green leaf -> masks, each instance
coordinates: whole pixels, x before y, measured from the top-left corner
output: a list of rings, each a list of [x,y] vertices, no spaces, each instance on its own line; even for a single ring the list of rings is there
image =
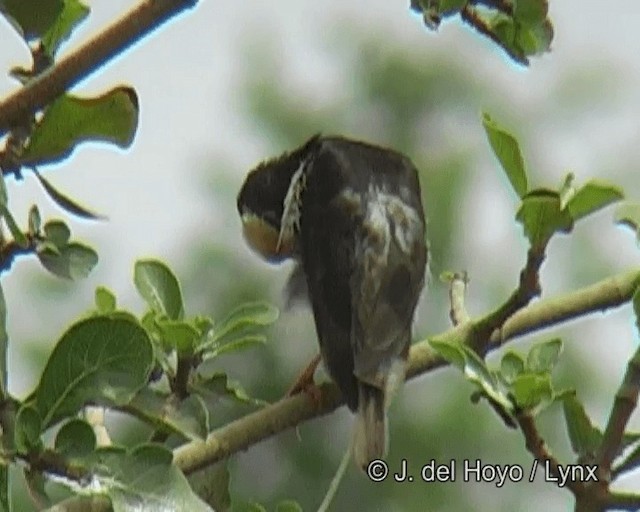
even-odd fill
[[[98,286],[95,291],[95,302],[98,312],[103,313],[110,313],[115,311],[117,305],[116,302],[116,298],[112,291],[107,288],[103,286]]]
[[[528,187],[528,182],[524,162],[517,140],[505,129],[499,126],[486,112],[482,114],[482,121],[490,144],[514,190],[522,198],[527,193]]]
[[[165,315],[169,318],[175,320],[179,320],[183,318],[184,314],[184,309],[182,295],[179,283],[172,271],[163,263],[157,260],[149,259],[147,260],[140,260],[135,263],[134,274],[134,282],[139,293],[153,311]]]
[[[548,13],[548,0],[517,0],[514,4],[514,11],[513,15],[515,19],[530,24],[536,24],[544,22]]]
[[[53,243],[58,248],[66,246],[70,238],[71,233],[69,227],[62,220],[53,220],[46,223],[44,227],[44,233],[45,239]]]
[[[205,405],[200,397],[196,395],[192,395],[181,401],[173,395],[167,394],[145,387],[140,390],[128,405],[147,421],[155,426],[177,434],[191,440],[204,440],[209,430],[209,414]]]
[[[29,211],[28,219],[29,233],[32,235],[39,235],[41,228],[41,219],[38,207],[36,205],[32,205]]]
[[[56,451],[69,458],[82,458],[87,456],[96,450],[96,437],[92,426],[87,422],[78,418],[74,418],[64,424],[57,433],[54,444]]]
[[[40,37],[53,25],[63,9],[63,0],[2,0],[0,3],[0,10],[24,39],[28,41]]]
[[[96,467],[100,472],[95,476],[110,498],[114,512],[131,512],[131,510],[209,512],[213,510],[196,496],[190,487],[184,474],[171,462],[172,454],[168,449],[155,445],[147,445],[138,448],[129,453],[106,452]]]
[[[615,222],[628,227],[635,232],[638,242],[640,242],[640,204],[627,202],[621,205],[616,209],[615,216]]]
[[[8,205],[8,196],[4,174],[0,172],[0,206],[5,207]]]
[[[207,342],[209,346],[215,345],[220,340],[239,330],[247,327],[266,326],[273,324],[279,316],[279,310],[267,302],[257,302],[249,302],[242,304],[236,308],[223,320],[219,324],[215,325]]]
[[[59,254],[52,253],[48,251],[38,251],[37,255],[42,265],[53,274],[57,276],[73,280],[86,278],[98,262],[98,255],[93,249],[79,243],[71,243],[63,247],[59,248]]]
[[[43,35],[41,41],[48,54],[53,57],[62,43],[66,41],[70,36],[73,30],[88,16],[90,9],[78,0],[64,0],[64,6],[62,11],[57,17],[55,21]]]
[[[7,397],[8,374],[7,369],[7,357],[9,341],[9,338],[6,326],[7,318],[7,312],[5,298],[2,286],[0,285],[0,399],[4,401]]]
[[[222,511],[229,511],[231,507],[231,499],[229,490],[230,476],[226,461],[221,462],[204,468],[204,469],[191,474],[188,479],[191,486],[202,500],[211,505],[215,510]]]
[[[262,406],[267,405],[266,401],[250,397],[239,382],[228,378],[226,373],[218,372],[208,377],[197,375],[190,386],[190,390],[202,396],[206,403],[211,405],[221,398],[230,398],[235,401],[241,403]]]
[[[79,144],[86,141],[107,142],[126,149],[132,142],[137,128],[138,118],[138,101],[135,91],[128,87],[118,87],[99,97],[87,99],[66,95],[60,97],[45,110],[43,117],[35,127],[21,160],[22,165],[29,166],[58,162],[68,157]]]
[[[512,383],[516,379],[519,374],[523,373],[524,369],[524,362],[521,356],[512,351],[508,351],[502,356],[500,370],[507,383]]]
[[[527,194],[523,199],[516,215],[516,219],[523,225],[524,233],[532,247],[544,248],[553,234],[557,232],[569,232],[573,227],[573,221],[567,210],[560,210],[560,195],[556,192],[543,189],[538,189]]]
[[[626,472],[634,470],[640,466],[640,443],[624,458],[624,460],[613,469],[618,475]]]
[[[459,344],[443,342],[432,340],[428,340],[431,346],[441,357],[454,366],[461,370],[464,370],[465,358]]]
[[[574,452],[582,459],[592,456],[596,451],[601,443],[602,433],[593,426],[583,406],[574,393],[569,393],[564,396],[563,403],[564,414],[571,445]]]
[[[175,320],[158,320],[156,324],[163,340],[163,345],[168,349],[176,349],[179,355],[189,355],[194,353],[195,346],[201,337],[201,332],[187,321]]]
[[[76,323],[67,330],[56,345],[46,365],[36,392],[36,407],[43,419],[43,426],[47,428],[63,418],[72,416],[87,404],[125,404],[146,384],[153,364],[153,350],[146,331],[134,320],[120,316],[95,316]]]
[[[17,450],[23,453],[29,453],[41,450],[44,444],[41,439],[42,427],[42,420],[40,415],[37,410],[33,407],[27,405],[20,408],[16,416],[14,436],[14,442]]]
[[[276,507],[276,512],[303,512],[302,507],[296,502],[292,500],[286,500],[279,503]]]
[[[232,341],[227,342],[212,349],[205,350],[203,353],[203,359],[211,359],[226,353],[236,352],[259,345],[264,345],[266,342],[266,336],[258,334],[248,334],[237,338]]]
[[[81,218],[94,220],[99,219],[104,219],[104,217],[96,213],[81,205],[56,189],[55,187],[38,172],[34,168],[34,173],[42,186],[53,201],[64,210]]]
[[[29,247],[29,242],[26,237],[17,224],[13,216],[7,208],[6,206],[0,206],[0,213],[4,218],[8,228],[13,237],[15,241],[20,247],[25,248]]]
[[[511,387],[512,393],[518,406],[524,409],[533,409],[543,402],[547,402],[553,400],[553,391],[551,381],[549,375],[527,374],[521,374],[516,377]]]
[[[563,210],[567,207],[568,202],[575,196],[576,190],[574,183],[575,179],[575,175],[572,173],[568,173],[559,191],[560,203],[560,209]]]
[[[533,345],[528,354],[526,367],[528,372],[537,373],[546,373],[551,372],[557,362],[562,349],[562,340],[558,338],[546,342]]]
[[[567,202],[567,207],[574,221],[586,216],[608,205],[621,200],[624,196],[622,190],[618,187],[604,181],[592,179],[588,182],[576,192],[574,196]]]

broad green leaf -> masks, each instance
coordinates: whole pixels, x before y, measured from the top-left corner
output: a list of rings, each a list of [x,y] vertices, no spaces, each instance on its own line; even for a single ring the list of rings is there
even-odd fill
[[[218,511],[229,511],[231,506],[231,498],[229,490],[230,480],[230,475],[228,470],[226,460],[222,462],[208,466],[201,470],[189,475],[188,480],[191,486],[201,499]]]
[[[28,41],[40,37],[53,25],[63,9],[63,0],[2,0],[0,3],[0,10],[9,20],[24,39]]]
[[[43,117],[36,126],[22,156],[21,163],[26,166],[32,166],[57,162],[67,158],[79,144],[86,141],[105,142],[112,143],[122,148],[128,147],[132,142],[137,128],[138,118],[138,101],[134,89],[126,87],[118,87],[99,97],[87,99],[66,95],[60,97],[45,110]]]
[[[212,508],[207,505],[192,491],[184,474],[171,462],[172,454],[168,449],[154,445],[146,445],[126,454],[114,452],[105,456],[98,466],[99,472],[96,476],[110,498],[114,512],[130,512],[134,510],[169,511],[212,512]]]
[[[264,345],[266,342],[266,336],[258,334],[252,335],[248,334],[239,337],[223,344],[219,345],[212,349],[204,351],[203,356],[204,359],[211,359],[226,353],[236,352],[259,345]]]
[[[29,211],[28,219],[29,233],[33,235],[39,234],[41,229],[41,219],[38,207],[33,204]]]
[[[25,482],[29,491],[29,494],[36,503],[47,508],[52,506],[51,500],[47,494],[45,486],[47,479],[41,471],[28,468],[24,470]],[[9,508],[2,508],[2,512],[9,510]]]
[[[116,302],[116,298],[112,291],[107,288],[103,286],[98,286],[95,291],[95,302],[98,312],[103,313],[110,313],[115,311],[117,305]]]
[[[428,340],[431,346],[441,357],[454,366],[461,370],[464,370],[465,358],[459,344],[458,344]]]
[[[570,440],[573,451],[581,458],[585,458],[594,454],[598,448],[602,439],[602,435],[592,424],[582,404],[574,393],[564,395],[563,406],[565,419]]]
[[[500,387],[497,379],[487,367],[485,363],[475,352],[465,345],[460,345],[465,358],[465,363],[463,372],[466,378],[478,386],[497,406],[501,407],[506,411],[512,411],[513,405],[507,395]]]
[[[514,4],[514,18],[522,22],[530,24],[535,24],[542,23],[548,15],[548,0],[517,0]]]
[[[39,251],[37,255],[42,265],[53,274],[57,276],[73,280],[86,278],[98,262],[98,255],[93,249],[79,243],[74,242],[58,249],[60,254],[52,253],[48,251]]]
[[[54,56],[60,45],[68,39],[75,28],[78,25],[88,16],[90,9],[78,0],[64,0],[64,5],[63,9],[54,22],[43,35],[41,41],[48,54]]]
[[[64,247],[69,241],[71,233],[69,228],[66,223],[60,220],[53,220],[47,222],[44,227],[44,233],[45,239],[53,243],[57,247]]]
[[[557,338],[543,343],[539,343],[532,346],[528,354],[526,367],[528,372],[537,373],[546,373],[551,372],[557,362],[562,349],[562,343],[561,339]]]
[[[497,124],[487,113],[482,113],[482,120],[489,142],[493,150],[515,191],[521,199],[527,193],[528,187],[528,182],[523,158],[517,140],[505,129]]]
[[[73,200],[58,190],[38,172],[34,168],[34,173],[42,186],[53,201],[64,210],[81,218],[90,219],[104,219],[104,217],[92,211]]]
[[[621,200],[624,196],[622,190],[618,187],[603,181],[593,179],[580,188],[568,202],[567,207],[574,221],[586,216],[610,204]]]
[[[163,340],[163,345],[168,349],[175,349],[181,355],[193,354],[196,345],[201,337],[201,332],[187,321],[177,320],[165,320],[163,319],[156,322],[159,332]]]
[[[69,458],[82,458],[92,453],[96,448],[96,437],[92,426],[87,422],[78,418],[74,418],[64,424],[57,433],[54,444],[56,451]]]
[[[516,219],[523,225],[525,235],[529,241],[531,246],[536,248],[545,247],[552,235],[557,232],[569,232],[573,227],[573,221],[567,210],[560,210],[560,198],[557,192],[542,189],[538,189],[527,194],[523,199],[516,215]]]
[[[7,316],[7,312],[5,299],[3,289],[0,282],[0,399],[4,400],[7,396],[8,375],[7,370],[7,358],[9,338],[6,326]]]
[[[219,324],[215,325],[210,335],[206,341],[206,346],[211,347],[215,347],[223,338],[248,327],[265,326],[271,325],[277,320],[279,313],[277,308],[265,302],[249,302],[239,306],[235,309],[223,320]]]
[[[219,372],[207,377],[198,375],[190,386],[190,390],[201,395],[207,404],[212,405],[221,398],[230,398],[237,402],[247,404],[262,406],[267,404],[267,402],[259,399],[250,397],[239,382],[231,379],[224,373]]]
[[[184,309],[182,295],[179,283],[176,277],[170,269],[163,263],[157,260],[150,259],[146,260],[140,260],[135,263],[134,274],[134,282],[137,289],[140,294],[152,310],[158,313],[167,315],[168,319],[179,320],[183,318],[184,314]]]
[[[17,224],[13,216],[6,206],[0,206],[0,213],[4,218],[8,228],[15,241],[20,247],[25,248],[29,247],[29,242],[26,237]]]
[[[507,383],[512,383],[516,378],[520,374],[524,371],[524,362],[521,356],[512,351],[508,351],[502,356],[500,370],[502,375]]]
[[[544,402],[551,401],[553,397],[553,391],[551,381],[549,375],[527,374],[520,374],[514,381],[510,388],[518,406],[524,409],[532,409]]]
[[[181,401],[173,395],[169,395],[146,387],[141,389],[131,401],[129,407],[134,410],[147,421],[157,427],[177,434],[191,440],[204,440],[209,430],[209,414],[201,398],[196,395],[192,395]]]
[[[292,500],[287,500],[279,503],[276,507],[276,512],[303,512],[302,507],[296,502]]]
[[[132,319],[119,316],[95,316],[76,323],[67,330],[56,345],[46,365],[36,392],[35,405],[43,419],[43,426],[47,428],[63,418],[74,415],[86,404],[108,405],[112,404],[121,405],[127,403],[147,382],[153,363],[153,350],[146,331]]]
[[[638,242],[640,242],[640,204],[627,202],[621,205],[616,209],[615,216],[615,222],[627,226],[635,232]]]
[[[42,430],[42,418],[36,409],[31,406],[27,405],[20,408],[16,416],[14,436],[14,441],[16,449],[23,453],[28,453],[42,449],[43,443],[41,439]]]

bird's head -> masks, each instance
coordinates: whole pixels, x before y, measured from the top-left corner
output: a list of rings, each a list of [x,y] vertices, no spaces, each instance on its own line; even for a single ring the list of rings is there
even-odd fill
[[[277,263],[285,259],[295,256],[297,240],[295,225],[299,220],[301,205],[301,192],[304,185],[303,173],[305,164],[308,160],[311,152],[318,141],[319,136],[315,136],[298,149],[261,163],[248,174],[237,198],[237,207],[242,221],[244,237],[250,247],[268,262]]]

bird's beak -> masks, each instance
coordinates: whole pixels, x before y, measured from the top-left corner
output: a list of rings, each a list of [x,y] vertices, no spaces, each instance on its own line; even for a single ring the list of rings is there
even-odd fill
[[[276,228],[255,214],[245,213],[241,215],[244,237],[250,248],[267,261],[273,263],[278,263],[292,255],[293,251],[293,240],[280,240],[280,233]]]

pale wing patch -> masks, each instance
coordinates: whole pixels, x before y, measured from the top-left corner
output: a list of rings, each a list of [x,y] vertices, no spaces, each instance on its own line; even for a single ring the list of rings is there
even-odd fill
[[[293,241],[300,228],[300,222],[302,202],[301,197],[306,185],[307,176],[305,170],[307,161],[303,160],[298,168],[293,175],[283,203],[284,208],[281,220],[281,227],[277,244],[277,251],[283,246],[293,246]]]

